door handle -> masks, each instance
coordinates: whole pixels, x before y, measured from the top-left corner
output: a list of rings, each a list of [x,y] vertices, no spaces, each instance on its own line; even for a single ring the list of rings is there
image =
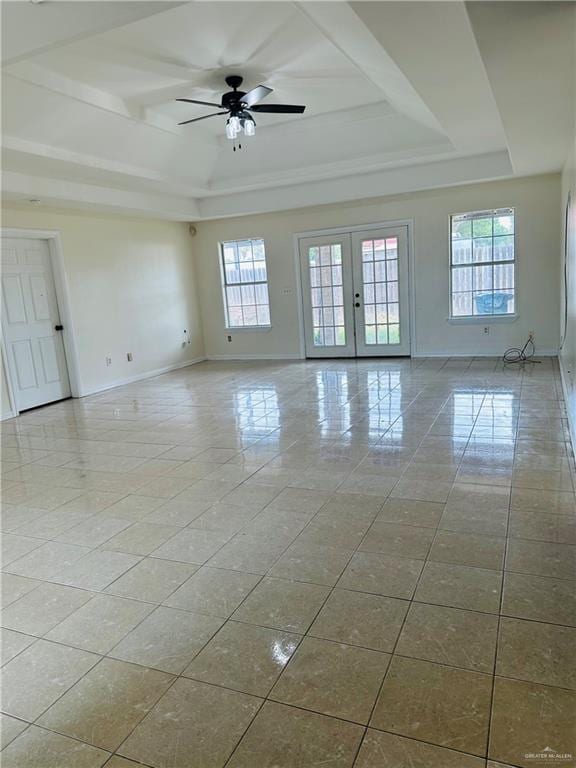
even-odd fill
[[[54,330],[58,331],[62,331],[64,328],[64,326],[59,324],[54,326]]]

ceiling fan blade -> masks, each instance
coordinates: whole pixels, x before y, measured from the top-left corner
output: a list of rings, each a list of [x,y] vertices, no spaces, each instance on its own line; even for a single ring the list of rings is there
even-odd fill
[[[223,105],[217,103],[202,101],[183,98],[176,98],[176,101],[180,102],[184,102],[194,104],[210,106],[215,107],[220,107]]]
[[[301,105],[287,105],[277,104],[263,105],[257,104],[249,108],[252,111],[266,113],[271,113],[300,114],[304,112],[306,107]]]
[[[200,117],[192,119],[178,123],[179,126],[184,125],[202,120],[215,116],[223,115],[228,114],[228,111],[220,111],[222,112],[213,113]]]
[[[260,101],[271,93],[273,89],[267,87],[262,85],[260,85],[247,92],[241,99],[242,103],[249,107],[250,107]]]

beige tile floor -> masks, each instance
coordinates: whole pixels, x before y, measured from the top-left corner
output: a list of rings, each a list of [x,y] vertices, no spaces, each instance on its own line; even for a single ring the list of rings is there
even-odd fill
[[[91,397],[35,410],[3,425],[2,768],[331,768],[480,768],[576,765],[576,511],[573,461],[557,364],[552,358],[532,367],[504,369],[496,359],[320,361],[289,363],[207,363]],[[546,748],[574,756],[552,762],[534,756]]]

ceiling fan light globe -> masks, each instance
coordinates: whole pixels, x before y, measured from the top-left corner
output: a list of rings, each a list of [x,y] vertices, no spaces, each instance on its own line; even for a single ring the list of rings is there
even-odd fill
[[[245,120],[244,123],[244,134],[247,136],[254,136],[255,134],[255,125],[254,121],[250,120]]]
[[[226,135],[228,139],[233,140],[236,138],[237,132],[231,123],[230,119],[228,119],[226,125]]]
[[[228,122],[235,132],[235,133],[239,133],[241,130],[241,124],[240,119],[236,116],[234,115],[229,118]]]

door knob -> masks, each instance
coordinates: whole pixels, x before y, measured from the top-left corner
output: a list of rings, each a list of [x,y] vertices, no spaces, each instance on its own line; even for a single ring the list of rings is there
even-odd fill
[[[59,324],[54,326],[54,330],[58,331],[62,331],[64,328],[64,326]]]

